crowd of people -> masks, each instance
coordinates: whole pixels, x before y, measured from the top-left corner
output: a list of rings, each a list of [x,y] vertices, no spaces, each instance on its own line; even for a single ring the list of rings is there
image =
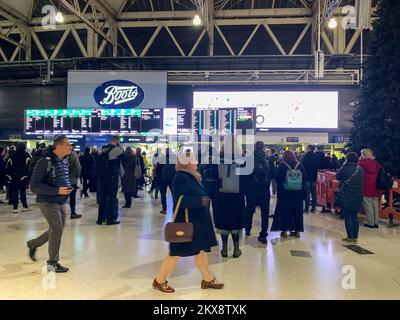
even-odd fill
[[[38,207],[50,226],[48,231],[27,243],[31,259],[36,261],[35,250],[49,241],[48,270],[61,273],[69,270],[59,264],[59,251],[66,217],[69,211],[71,220],[82,217],[76,210],[76,195],[81,180],[80,198],[90,198],[89,192],[95,192],[98,206],[97,225],[118,225],[118,194],[120,187],[126,201],[123,208],[131,208],[133,198],[140,198],[138,191],[144,189],[146,174],[153,176],[150,191],[156,199],[161,194],[161,214],[167,214],[167,189],[172,193],[174,208],[181,202],[176,214],[175,222],[184,222],[186,208],[194,227],[193,241],[185,243],[171,243],[169,255],[165,258],[153,283],[153,287],[163,292],[174,292],[167,279],[181,257],[194,256],[197,266],[203,277],[201,288],[221,289],[225,286],[209,272],[206,253],[218,244],[214,231],[221,236],[221,257],[229,257],[228,242],[231,236],[233,243],[233,258],[241,257],[240,240],[243,229],[247,237],[252,235],[253,217],[258,205],[261,211],[261,223],[258,241],[265,245],[268,239],[269,219],[273,218],[270,231],[279,232],[282,238],[292,237],[300,238],[304,228],[304,214],[316,214],[317,204],[316,182],[319,169],[337,171],[336,177],[340,182],[340,202],[348,236],[343,241],[357,243],[359,230],[358,212],[363,205],[367,216],[366,228],[377,228],[379,216],[378,199],[380,192],[376,186],[378,173],[382,166],[375,160],[372,150],[366,149],[361,152],[361,157],[351,152],[339,161],[335,155],[331,156],[313,145],[309,145],[306,152],[296,153],[287,149],[280,155],[274,149],[268,150],[262,141],[256,141],[253,152],[248,152],[232,138],[225,141],[220,150],[210,145],[208,151],[208,161],[201,163],[200,156],[196,157],[192,149],[183,146],[176,154],[169,148],[158,150],[154,156],[150,167],[145,153],[139,148],[128,147],[123,151],[118,136],[112,137],[111,142],[100,149],[87,147],[82,154],[76,152],[65,136],[58,136],[50,147],[40,143],[38,150],[28,154],[25,143],[19,143],[16,147],[0,148],[0,192],[7,192],[7,198],[15,213],[19,212],[18,207],[20,201],[24,211],[31,210],[27,202],[26,191],[29,186],[37,196]],[[274,213],[270,213],[270,197],[277,197]],[[254,165],[251,171],[244,174],[242,170],[250,162]]]

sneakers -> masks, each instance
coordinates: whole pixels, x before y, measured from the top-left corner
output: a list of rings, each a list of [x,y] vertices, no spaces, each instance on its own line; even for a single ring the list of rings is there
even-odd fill
[[[218,283],[215,278],[214,279],[208,282],[204,280],[202,280],[201,285],[201,289],[221,289],[225,286],[224,285],[223,283]]]
[[[82,215],[80,214],[71,214],[70,218],[73,219],[78,219],[82,217]]]
[[[29,242],[27,242],[27,246],[29,249],[29,257],[30,257],[32,261],[36,262],[37,260],[35,255],[36,253],[36,249],[31,248],[29,244]]]
[[[21,212],[30,212],[34,210],[30,208],[22,208]]]
[[[168,281],[166,281],[163,283],[158,283],[156,279],[154,279],[153,284],[153,288],[159,290],[164,293],[172,293],[176,291],[171,287],[168,285]]]
[[[267,238],[265,237],[259,236],[258,239],[258,241],[264,244],[267,244]]]
[[[354,241],[353,240],[347,237],[347,238],[342,239],[343,243],[344,242],[350,243]]]
[[[69,268],[67,268],[62,266],[58,263],[54,264],[48,264],[47,267],[47,271],[51,272],[60,273],[65,273],[69,271]]]
[[[293,237],[300,238],[300,232],[296,231],[297,232],[294,231],[289,234]]]
[[[107,221],[107,223],[105,224],[109,225],[113,225],[120,224],[120,221],[113,220],[115,221]]]
[[[14,209],[10,212],[14,214],[20,213],[19,212],[19,210],[18,209]]]
[[[160,213],[166,215],[168,213],[164,210],[161,210]]]

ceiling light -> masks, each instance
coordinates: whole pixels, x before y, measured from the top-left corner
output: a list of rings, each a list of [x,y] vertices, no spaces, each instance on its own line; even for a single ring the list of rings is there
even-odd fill
[[[328,27],[331,29],[335,29],[338,25],[337,20],[335,18],[331,18],[328,24]]]
[[[201,17],[200,19],[199,15],[195,15],[193,19],[193,25],[198,26],[202,24]]]
[[[55,17],[55,21],[58,23],[62,23],[64,22],[64,18],[62,13],[61,12],[57,12],[56,16]]]

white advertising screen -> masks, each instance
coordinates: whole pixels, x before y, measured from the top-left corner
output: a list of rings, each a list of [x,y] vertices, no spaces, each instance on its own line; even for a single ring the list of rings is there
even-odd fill
[[[313,92],[309,91],[305,92],[296,91],[288,92],[275,92],[270,91],[266,92],[194,92],[193,108],[256,108],[256,128],[260,130],[265,129],[338,129],[338,92]]]

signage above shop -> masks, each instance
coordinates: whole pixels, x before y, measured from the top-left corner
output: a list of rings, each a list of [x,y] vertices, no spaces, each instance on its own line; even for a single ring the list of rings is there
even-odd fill
[[[97,103],[101,106],[105,108],[116,108],[120,109],[137,107],[143,102],[144,98],[144,91],[141,87],[130,81],[126,80],[114,80],[103,83],[97,87],[94,93],[94,98]]]

